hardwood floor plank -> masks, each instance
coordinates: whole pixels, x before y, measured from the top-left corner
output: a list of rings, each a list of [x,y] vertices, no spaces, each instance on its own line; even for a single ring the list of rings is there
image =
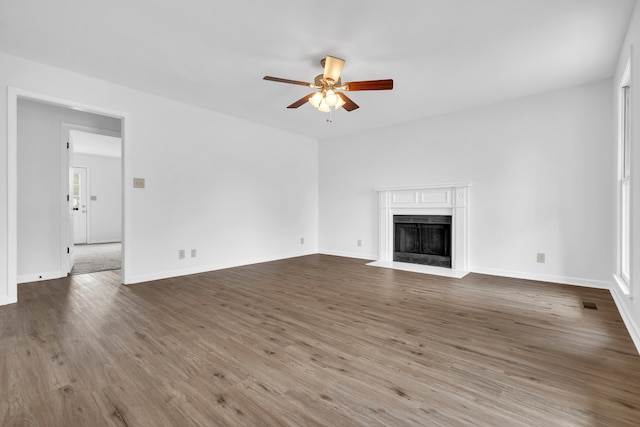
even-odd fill
[[[0,308],[0,424],[4,426],[209,426],[266,425],[273,426],[326,425],[534,426],[636,426],[640,419],[640,359],[608,291],[475,274],[456,279],[369,267],[361,260],[315,255],[127,286],[120,285],[118,272],[111,271],[19,285],[19,304]],[[583,308],[584,301],[596,303],[597,311]]]

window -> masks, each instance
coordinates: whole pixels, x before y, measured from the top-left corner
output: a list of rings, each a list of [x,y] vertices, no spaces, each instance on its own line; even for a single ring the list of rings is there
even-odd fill
[[[627,295],[631,295],[631,200],[632,196],[631,187],[631,172],[632,168],[631,153],[631,96],[630,61],[626,67],[621,80],[619,94],[620,101],[619,114],[619,165],[618,182],[619,200],[618,209],[619,215],[618,240],[619,244],[618,253],[618,274],[617,281],[622,291]]]
[[[78,210],[80,206],[81,190],[81,177],[79,173],[78,172],[74,172],[73,193],[73,210]]]

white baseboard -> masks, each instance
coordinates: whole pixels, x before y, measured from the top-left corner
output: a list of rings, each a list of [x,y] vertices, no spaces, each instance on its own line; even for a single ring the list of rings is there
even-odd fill
[[[2,306],[17,303],[17,298],[10,298],[9,296],[3,295],[5,296],[0,296],[0,306]]]
[[[610,289],[611,285],[608,281],[604,281],[564,276],[549,275],[533,273],[506,270],[477,267],[472,267],[468,270],[471,272],[490,275],[523,279],[563,284],[567,284],[602,289]],[[365,254],[353,252],[338,251],[324,250],[320,250],[320,254],[337,256],[374,261],[377,261],[377,254]],[[454,275],[451,277],[458,277]]]
[[[17,283],[25,283],[32,282],[49,280],[54,279],[65,277],[68,275],[60,271],[52,271],[50,272],[38,273],[26,274],[17,276]]]
[[[610,290],[612,296],[620,314],[626,327],[637,350],[638,354],[640,354],[640,326],[635,322],[633,317],[629,314],[623,300],[625,298],[630,298],[627,296],[621,295],[621,291],[614,286],[612,286]]]
[[[377,255],[365,254],[353,252],[331,251],[322,250],[318,252],[320,254],[336,256],[351,258],[360,259],[371,261],[377,260]]]
[[[138,275],[133,275],[127,278],[125,285],[177,277],[195,274],[224,269],[280,260],[315,254],[318,252],[313,251],[311,252],[298,252],[294,254],[282,254],[274,256],[256,258],[233,262],[221,263],[195,266],[177,270],[171,270],[153,273]]]
[[[475,273],[514,278],[563,284],[567,284],[586,287],[602,289],[611,289],[611,283],[607,281],[603,281],[590,279],[572,277],[541,274],[535,273],[514,271],[488,268],[475,267],[471,267],[470,271]]]

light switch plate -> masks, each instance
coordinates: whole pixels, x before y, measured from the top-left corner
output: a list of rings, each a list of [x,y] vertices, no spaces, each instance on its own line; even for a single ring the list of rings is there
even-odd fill
[[[145,179],[143,178],[133,178],[133,187],[136,188],[145,188]]]

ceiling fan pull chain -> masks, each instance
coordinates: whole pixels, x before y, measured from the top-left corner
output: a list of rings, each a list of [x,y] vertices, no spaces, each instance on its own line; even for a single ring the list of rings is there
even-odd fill
[[[329,110],[328,115],[329,113],[329,117],[326,119],[327,123],[331,123],[333,122],[332,117],[332,110]]]

